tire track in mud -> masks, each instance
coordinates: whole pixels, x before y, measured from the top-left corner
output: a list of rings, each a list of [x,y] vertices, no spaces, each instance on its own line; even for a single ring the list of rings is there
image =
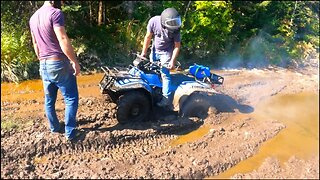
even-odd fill
[[[51,134],[47,132],[41,132],[43,133],[36,132],[31,134],[27,137],[21,139],[13,136],[6,139],[3,143],[7,144],[7,146],[1,148],[1,153],[2,163],[8,163],[14,159],[21,159],[25,158],[29,159],[36,156],[42,156],[51,153],[58,155],[68,153],[79,153],[91,151],[97,152],[108,151],[112,149],[121,149],[127,146],[133,146],[158,147],[164,142],[175,137],[174,133],[186,129],[191,128],[195,124],[184,124],[186,125],[178,127],[178,126],[166,128],[158,128],[158,130],[149,129],[147,130],[118,130],[101,132],[95,131],[85,131],[85,138],[81,141],[74,143],[66,141],[63,135]],[[16,139],[17,139],[21,140],[17,144]]]
[[[82,142],[74,143],[69,143],[65,142],[64,137],[42,139],[31,142],[29,140],[20,142],[21,146],[17,147],[14,143],[8,148],[1,148],[1,157],[2,161],[1,164],[5,166],[12,164],[18,161],[22,163],[24,168],[29,167],[31,172],[34,169],[43,169],[45,166],[47,170],[61,169],[61,167],[56,167],[55,164],[60,163],[62,155],[76,155],[79,159],[74,161],[74,165],[82,161],[90,161],[91,158],[85,157],[81,154],[88,152],[93,154],[102,153],[104,158],[111,159],[120,162],[127,162],[130,164],[135,164],[140,157],[146,155],[150,152],[158,149],[166,145],[167,142],[175,137],[174,135],[166,134],[162,134],[148,129],[147,131],[128,134],[123,134],[123,132],[107,132],[99,133],[95,131],[87,133],[85,138]],[[41,158],[46,156],[52,160],[47,163],[35,163],[36,158]],[[13,174],[16,172],[21,172],[20,167],[11,168]],[[30,138],[36,138],[34,133]],[[61,162],[68,162],[68,159],[67,159]],[[17,166],[20,163],[16,163]]]
[[[32,127],[24,129],[22,131],[13,133],[7,132],[2,132],[0,136],[6,137],[2,143],[6,145],[1,147],[1,165],[8,167],[11,164],[16,164],[15,167],[7,168],[4,174],[16,174],[13,172],[22,172],[29,173],[34,170],[39,171],[45,169],[53,171],[58,168],[54,165],[62,159],[55,159],[63,155],[73,155],[77,154],[81,157],[83,153],[94,153],[92,154],[102,153],[104,158],[112,159],[121,162],[125,161],[129,164],[134,164],[140,156],[144,156],[155,150],[164,147],[171,139],[175,138],[179,132],[193,129],[200,126],[203,122],[198,119],[166,118],[161,120],[121,125],[121,124],[110,127],[101,127],[104,125],[114,124],[115,120],[109,118],[109,114],[114,110],[115,106],[109,103],[95,99],[87,99],[80,103],[86,103],[85,109],[80,110],[79,127],[84,129],[84,138],[76,143],[67,142],[63,134],[52,134],[43,124],[48,122],[43,118],[39,118],[33,121]],[[49,163],[36,163],[40,158],[50,159]],[[82,160],[74,160],[75,164]],[[104,113],[99,114],[102,109]],[[81,158],[88,160],[89,158]],[[67,163],[69,160],[65,160]]]

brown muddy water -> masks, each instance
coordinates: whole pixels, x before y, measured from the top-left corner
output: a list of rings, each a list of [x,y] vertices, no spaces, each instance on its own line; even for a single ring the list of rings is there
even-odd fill
[[[210,131],[210,127],[205,125],[201,127],[196,130],[189,133],[185,135],[183,135],[179,137],[178,138],[173,140],[170,144],[171,146],[175,146],[186,143],[195,141],[204,136]]]
[[[257,106],[255,113],[250,114],[255,120],[262,121],[267,118],[282,122],[286,125],[286,128],[280,131],[280,133],[273,138],[262,145],[257,154],[241,162],[232,168],[216,176],[208,178],[229,178],[238,173],[248,173],[258,168],[267,157],[273,157],[278,158],[282,167],[286,161],[288,161],[290,157],[295,156],[302,159],[311,159],[315,154],[316,158],[319,154],[319,95],[311,93],[298,93],[300,94],[288,95],[281,95],[275,96]]]
[[[234,167],[218,175],[219,176],[208,177],[208,179],[217,178],[229,178],[238,173],[248,173],[258,168],[267,157],[276,157],[280,162],[283,167],[284,162],[288,161],[290,157],[295,156],[299,158],[306,159],[312,158],[313,155],[319,155],[319,95],[311,93],[299,93],[301,94],[284,95],[280,95],[273,97],[259,105],[254,113],[247,115],[250,117],[258,121],[262,121],[265,119],[271,119],[282,122],[286,125],[286,128],[273,138],[262,145],[257,154],[241,162]],[[196,130],[185,135],[179,137],[171,142],[172,147],[173,146],[195,141],[206,135],[210,130],[210,126],[203,126]],[[236,116],[243,118],[243,114]],[[230,121],[235,119],[233,117]]]
[[[1,102],[5,102],[8,101],[10,102],[28,100],[36,100],[36,101],[40,100],[42,101],[44,97],[42,81],[40,80],[29,80],[18,84],[12,83],[1,83]],[[101,73],[96,73],[98,74],[88,75],[82,75],[77,77],[77,82],[79,87],[84,86],[86,87],[83,89],[79,88],[79,93],[80,97],[96,96],[100,94],[98,84],[104,75]],[[62,96],[58,93],[58,98]]]

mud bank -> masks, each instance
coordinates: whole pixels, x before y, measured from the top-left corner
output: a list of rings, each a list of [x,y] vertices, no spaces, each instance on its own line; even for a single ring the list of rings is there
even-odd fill
[[[222,95],[212,97],[212,105],[219,111],[215,113],[209,109],[206,119],[192,118],[181,118],[174,112],[168,112],[158,109],[154,112],[154,117],[149,121],[122,125],[117,123],[115,116],[116,105],[107,101],[100,93],[97,85],[102,75],[98,74],[79,77],[80,104],[78,114],[78,126],[85,131],[85,136],[76,143],[67,143],[63,134],[51,134],[48,130],[48,124],[43,111],[42,88],[26,88],[21,92],[21,86],[10,92],[8,86],[1,84],[1,178],[120,178],[215,178],[219,177],[228,178],[319,178],[319,150],[307,152],[307,156],[300,156],[293,152],[285,159],[276,156],[268,155],[260,159],[250,170],[236,169],[240,165],[250,159],[254,158],[266,144],[280,135],[289,125],[284,119],[278,116],[261,116],[260,109],[264,109],[262,104],[273,97],[289,94],[310,93],[319,98],[319,81],[318,72],[314,68],[297,71],[275,68],[268,69],[238,70],[222,70],[217,73],[225,77],[225,84],[217,89]],[[64,110],[63,99],[58,95],[57,109],[59,118],[63,124]],[[3,122],[16,122],[15,128],[3,128]],[[316,140],[319,144],[319,130],[313,131]],[[319,112],[312,115],[317,117],[314,121],[319,123]],[[15,96],[15,91],[19,92],[19,97]],[[286,113],[289,109],[284,109],[282,113]],[[302,168],[297,170],[297,163]],[[317,98],[312,98],[318,103]]]

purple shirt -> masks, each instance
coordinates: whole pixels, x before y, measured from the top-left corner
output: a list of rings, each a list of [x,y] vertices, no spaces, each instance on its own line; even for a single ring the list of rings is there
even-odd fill
[[[169,53],[172,54],[174,47],[174,42],[181,42],[180,36],[180,32],[169,35],[167,30],[162,28],[161,23],[161,19],[160,21],[161,16],[153,16],[149,21],[147,27],[147,32],[149,32],[153,33],[154,37],[153,45],[155,48],[155,52],[161,54],[165,53]]]
[[[50,6],[43,6],[35,12],[31,17],[29,22],[30,28],[33,34],[39,50],[39,59],[43,59],[51,57],[58,57],[63,59],[67,59],[66,55],[63,52],[59,44],[59,42],[54,31],[53,27],[57,27],[64,26],[64,16],[61,10]]]

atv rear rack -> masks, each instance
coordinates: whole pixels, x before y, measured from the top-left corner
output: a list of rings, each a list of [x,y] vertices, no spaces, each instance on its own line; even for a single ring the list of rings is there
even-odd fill
[[[100,87],[102,92],[105,90],[110,88],[113,84],[115,80],[127,77],[129,74],[128,73],[124,71],[120,71],[120,70],[114,67],[110,68],[106,66],[100,68],[104,71],[104,75],[102,79],[99,84]]]
[[[195,77],[196,76],[194,76],[190,74],[190,76],[192,76],[196,79],[194,80],[205,83],[208,83],[212,85],[216,84],[218,85],[222,85],[224,81],[224,78],[223,77],[213,73],[211,73],[210,77],[205,77],[200,79]]]
[[[212,72],[210,78],[208,77],[205,78],[212,84],[215,84],[222,85],[224,81],[224,78],[223,77],[213,73]]]
[[[128,68],[126,68],[126,71],[119,70],[119,69],[114,67],[110,68],[106,66],[104,66],[100,68],[104,71],[104,75],[102,79],[99,83],[100,88],[102,93],[104,93],[107,91],[105,90],[110,90],[116,80],[125,79],[129,77],[131,78],[129,79],[136,79],[134,78],[141,79],[138,77],[132,77],[132,75],[127,72]]]
[[[110,69],[109,67],[105,66],[100,68],[104,71],[104,75],[103,77],[99,83],[100,88],[102,93],[104,93],[105,90],[110,88],[113,84],[116,79],[116,74],[114,73],[119,73],[120,71],[116,68],[114,68]]]
[[[114,73],[114,72],[119,73],[120,71],[120,70],[114,67],[111,69],[109,67],[105,66],[100,68],[106,73],[104,74],[108,74],[112,76],[116,76]]]

